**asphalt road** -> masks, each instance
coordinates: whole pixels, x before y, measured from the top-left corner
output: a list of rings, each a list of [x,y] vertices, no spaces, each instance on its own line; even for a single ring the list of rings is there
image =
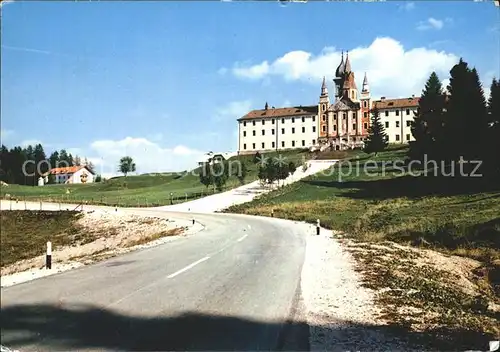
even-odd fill
[[[298,322],[300,310],[300,279],[305,250],[305,234],[293,223],[275,219],[256,218],[226,214],[200,215],[195,218],[206,226],[202,232],[158,246],[134,252],[92,265],[10,287],[1,290],[1,345],[23,351],[88,350],[227,350],[308,350],[308,325]],[[134,210],[156,216],[173,216],[165,211]],[[190,214],[176,213],[176,217],[192,218]]]

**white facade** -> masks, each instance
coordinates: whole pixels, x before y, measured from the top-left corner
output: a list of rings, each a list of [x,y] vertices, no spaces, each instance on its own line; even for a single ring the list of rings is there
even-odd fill
[[[379,108],[380,115],[380,119],[387,135],[389,143],[394,144],[406,144],[414,140],[411,130],[411,123],[414,119],[417,107],[402,107],[400,108]]]
[[[244,119],[239,121],[239,145],[238,149],[240,153],[248,153],[260,151],[266,151],[301,148],[309,148],[317,143],[319,134],[318,127],[318,115],[305,115],[283,116],[278,116],[259,118]]]
[[[59,184],[60,183],[72,183],[76,184],[85,183],[93,183],[95,179],[96,175],[91,172],[87,167],[83,166],[75,166],[71,167],[53,168],[48,172],[54,176],[54,182]],[[44,182],[47,183],[48,181],[48,173],[44,175]]]

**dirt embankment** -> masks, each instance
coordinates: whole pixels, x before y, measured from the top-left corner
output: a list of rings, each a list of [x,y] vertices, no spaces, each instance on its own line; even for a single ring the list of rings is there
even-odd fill
[[[180,221],[164,217],[142,216],[108,210],[77,212],[27,211],[2,211],[2,260],[1,274],[2,278],[2,286],[6,286],[53,273],[59,272],[101,260],[136,249],[155,245],[172,240],[176,237],[185,235],[188,228],[186,221]],[[52,241],[52,270],[45,269],[45,249],[47,240]],[[35,231],[35,225],[39,230]]]

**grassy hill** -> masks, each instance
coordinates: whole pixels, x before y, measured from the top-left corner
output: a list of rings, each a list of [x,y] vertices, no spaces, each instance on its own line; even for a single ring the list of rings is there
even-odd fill
[[[459,349],[468,350],[486,340],[499,338],[500,300],[500,186],[472,178],[459,180],[446,177],[427,178],[404,175],[388,162],[399,161],[402,165],[405,160],[406,149],[392,148],[374,157],[362,154],[351,155],[351,164],[342,163],[323,173],[312,176],[278,190],[263,195],[251,202],[231,207],[227,212],[271,216],[271,211],[277,217],[315,223],[318,218],[323,226],[340,232],[339,238],[358,261],[357,269],[364,275],[364,284],[378,292],[376,299],[386,319],[400,330],[407,329],[430,349],[446,350]],[[467,291],[461,283],[470,281],[473,291]],[[369,175],[363,171],[370,163]]]
[[[47,185],[40,187],[14,185],[2,186],[0,190],[3,199],[7,194],[14,198],[35,201],[39,200],[72,203],[78,203],[84,201],[91,204],[126,206],[156,206],[174,204],[212,194],[213,190],[207,188],[200,183],[198,175],[200,167],[189,172],[179,173],[148,174],[135,176],[117,177],[102,182],[87,184]],[[232,157],[229,161],[236,161],[245,162],[249,171],[245,183],[257,180],[258,166],[253,163],[253,155]],[[292,150],[279,153],[289,161],[293,161],[297,165],[311,157],[309,152],[302,150]],[[236,177],[231,176],[226,185],[225,191],[241,185]],[[276,157],[277,152],[264,154],[269,157]]]

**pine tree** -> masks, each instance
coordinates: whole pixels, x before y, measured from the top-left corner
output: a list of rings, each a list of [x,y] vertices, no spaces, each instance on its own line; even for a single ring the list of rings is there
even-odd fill
[[[488,100],[488,114],[489,134],[488,138],[489,144],[486,152],[487,156],[489,170],[493,171],[493,173],[500,173],[500,152],[499,154],[500,146],[500,81],[493,79],[491,86],[489,99]]]
[[[74,160],[74,165],[77,166],[81,166],[82,164],[81,158],[77,155],[75,155]]]
[[[56,168],[60,159],[59,158],[59,152],[57,151],[55,151],[50,155],[49,160],[51,168]]]
[[[415,141],[411,142],[409,152],[411,158],[421,160],[426,154],[432,158],[438,158],[437,152],[439,149],[438,145],[442,140],[444,115],[445,101],[445,96],[443,93],[442,85],[437,74],[432,72],[423,90],[419,102],[419,106],[411,128]]]
[[[381,122],[378,108],[375,107],[372,111],[371,123],[368,131],[368,135],[364,150],[367,154],[375,153],[375,156],[386,148],[388,144],[387,138],[387,134],[385,133],[385,129]]]
[[[467,63],[460,59],[459,63],[454,66],[450,72],[450,83],[447,88],[450,94],[446,106],[443,140],[444,145],[442,149],[448,160],[459,160],[461,156],[466,160],[475,160],[481,156],[485,148],[484,142],[487,136],[487,120],[486,103],[483,90],[476,70],[469,68]]]
[[[34,149],[33,153],[35,164],[35,175],[36,181],[37,179],[48,171],[48,164],[45,152],[44,151],[43,147],[41,144],[37,144]]]

